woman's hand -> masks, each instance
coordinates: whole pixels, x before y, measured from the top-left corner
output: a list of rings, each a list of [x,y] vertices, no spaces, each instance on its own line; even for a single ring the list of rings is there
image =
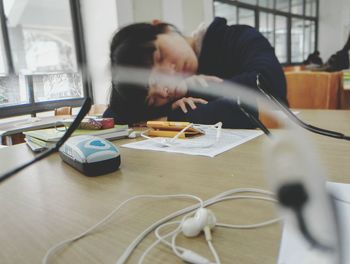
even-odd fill
[[[187,106],[190,106],[192,110],[196,109],[196,103],[206,104],[209,103],[205,100],[201,98],[184,97],[176,101],[172,104],[172,108],[173,110],[179,108],[181,108],[184,113],[187,113]]]

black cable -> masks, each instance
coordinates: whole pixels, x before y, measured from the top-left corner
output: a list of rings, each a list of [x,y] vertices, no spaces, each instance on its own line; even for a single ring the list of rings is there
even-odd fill
[[[55,146],[49,149],[37,156],[33,159],[7,172],[0,175],[0,183],[4,181],[18,172],[27,167],[33,164],[58,151],[59,149],[64,143],[72,134],[76,129],[79,125],[82,120],[91,108],[91,98],[87,97],[84,102],[78,114],[71,125],[62,137],[55,145]]]
[[[257,87],[261,93],[262,93],[269,99],[275,103],[279,109],[280,109],[296,123],[305,129],[311,132],[316,133],[321,135],[339,139],[348,140],[350,141],[350,136],[345,135],[339,132],[334,131],[321,128],[308,124],[304,122],[295,115],[288,107],[283,104],[271,94],[266,92],[261,86],[260,79],[264,78],[262,74],[258,74],[257,77],[256,84],[257,82]]]
[[[267,136],[271,137],[271,133],[267,127],[257,118],[256,118],[245,109],[240,102],[239,97],[237,100],[237,104],[239,108],[248,118],[250,120],[258,126]]]
[[[324,245],[318,241],[313,237],[306,224],[303,214],[303,209],[309,198],[306,191],[304,187],[301,183],[291,183],[283,186],[278,190],[277,196],[280,204],[291,209],[295,213],[298,225],[299,228],[303,236],[310,244],[313,247],[323,251],[330,251],[334,250],[331,247]]]

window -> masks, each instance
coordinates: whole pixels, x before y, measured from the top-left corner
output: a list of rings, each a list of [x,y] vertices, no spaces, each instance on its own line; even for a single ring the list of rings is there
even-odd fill
[[[306,0],[305,3],[305,15],[307,16],[316,17],[317,13],[317,8],[316,1],[310,0]]]
[[[288,0],[274,0],[276,1],[275,6],[276,6],[276,10],[285,12],[289,12],[290,8],[290,1]]]
[[[252,5],[256,5],[257,4],[257,0],[241,0],[240,2]]]
[[[258,1],[259,6],[271,9],[275,8],[274,7],[274,0],[259,0],[259,3]]]
[[[273,14],[265,12],[260,12],[259,16],[260,20],[259,27],[259,31],[268,39],[270,43],[274,43],[275,36],[274,23],[274,19],[275,19]]]
[[[233,5],[224,3],[217,1],[215,1],[214,4],[214,11],[216,14],[220,14],[227,19],[228,26],[229,25],[236,24],[237,22],[237,7]]]
[[[303,15],[303,1],[305,0],[291,0],[291,11],[294,15],[295,14]]]
[[[304,51],[303,58],[307,58],[307,56],[311,53],[315,51],[314,49],[316,41],[315,42],[316,30],[315,22],[310,20],[305,20],[304,23]]]
[[[288,54],[287,45],[287,18],[283,16],[276,15],[275,18],[275,52],[281,63],[286,63],[287,61]]]
[[[0,117],[39,112],[66,105],[76,106],[80,105],[86,95],[91,96],[87,87],[83,87],[82,73],[76,63],[85,61],[85,52],[80,48],[76,52],[76,43],[83,31],[80,26],[79,0],[4,0],[0,0],[3,10],[0,21],[5,21],[8,46],[7,56],[11,58],[12,69],[6,76],[0,77],[0,106],[1,112]]]
[[[254,10],[243,8],[238,8],[238,24],[243,24],[248,25],[254,27],[255,27],[255,15]]]
[[[2,27],[2,21],[0,21],[0,76],[3,76],[8,74],[7,62],[5,46],[4,47],[3,33],[1,29]],[[1,102],[1,94],[0,92],[0,104]]]
[[[318,6],[320,0],[228,0],[214,0],[214,7],[215,16],[227,17],[229,24],[246,24],[257,28],[269,41],[274,48],[276,55],[281,63],[286,64],[299,64],[303,62],[309,54],[317,50]]]
[[[291,39],[292,59],[291,57],[292,62],[298,62],[303,61],[303,53],[304,55],[303,48],[303,41],[304,33],[303,35],[304,25],[304,20],[296,18],[293,18],[292,21],[291,35]]]

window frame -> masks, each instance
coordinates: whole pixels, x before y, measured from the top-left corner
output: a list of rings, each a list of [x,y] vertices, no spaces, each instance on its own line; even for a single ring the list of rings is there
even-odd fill
[[[288,0],[289,8],[288,12],[276,10],[276,2],[277,0],[273,0],[273,8],[264,7],[259,5],[259,0],[258,0],[256,5],[253,5],[245,3],[239,2],[239,0],[215,0],[212,2],[218,2],[230,5],[236,6],[237,10],[241,8],[251,9],[250,10],[254,9],[255,21],[255,28],[259,31],[260,21],[260,12],[264,12],[270,14],[282,16],[287,18],[287,62],[281,63],[283,66],[296,65],[301,65],[302,62],[291,62],[292,55],[291,38],[292,23],[292,19],[295,18],[301,19],[305,22],[307,20],[315,22],[315,45],[314,50],[318,50],[318,43],[319,21],[319,0],[315,0],[316,2],[316,17],[312,16],[306,15],[306,0],[302,0],[303,2],[303,14],[299,14],[291,13],[291,8],[292,0]],[[214,14],[215,16],[215,8],[213,3]],[[274,36],[275,34],[275,22],[274,24]],[[273,46],[276,44],[272,42]]]
[[[56,108],[67,106],[77,107],[81,106],[85,99],[85,97],[89,97],[93,100],[93,95],[90,75],[88,74],[86,50],[85,45],[84,37],[83,22],[81,13],[80,0],[69,0],[70,10],[74,39],[74,43],[76,52],[77,68],[78,72],[82,75],[83,97],[79,98],[73,98],[57,100],[53,100],[40,102],[35,102],[34,96],[33,77],[36,74],[30,75],[25,75],[26,90],[28,91],[28,103],[6,106],[0,106],[0,118],[4,118],[23,115],[29,115],[36,116],[36,113],[54,110]],[[3,33],[4,45],[6,53],[8,72],[9,77],[16,75],[13,62],[5,14],[3,0],[0,0],[0,16]]]

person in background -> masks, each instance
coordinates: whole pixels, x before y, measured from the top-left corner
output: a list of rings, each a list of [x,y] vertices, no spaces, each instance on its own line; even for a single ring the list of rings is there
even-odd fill
[[[349,57],[350,45],[350,33],[347,41],[341,50],[338,51],[329,58],[324,66],[323,70],[331,72],[340,71],[340,70],[349,69],[350,63]]]
[[[245,25],[228,25],[225,18],[215,18],[213,22],[207,27],[202,24],[190,37],[182,35],[173,25],[156,21],[152,23],[140,23],[132,24],[121,29],[115,34],[112,40],[110,54],[112,72],[120,66],[141,67],[170,74],[177,73],[185,74],[188,78],[173,89],[158,85],[150,80],[148,87],[119,82],[117,78],[113,78],[110,105],[104,114],[105,117],[114,117],[117,123],[126,123],[130,125],[139,122],[166,116],[168,120],[177,121],[187,121],[195,123],[212,124],[222,121],[225,128],[252,128],[256,126],[242,111],[235,101],[227,98],[209,96],[188,91],[186,83],[195,82],[202,85],[224,81],[241,84],[250,89],[257,90],[256,81],[258,73],[263,76],[265,90],[277,98],[283,103],[287,105],[285,76],[272,47],[264,36],[252,27]],[[252,115],[258,117],[257,107],[249,110]]]
[[[322,58],[320,56],[320,52],[318,51],[314,51],[313,53],[309,54],[307,58],[303,63],[303,64],[308,65],[313,64],[311,65],[315,65],[322,66],[323,64]]]

